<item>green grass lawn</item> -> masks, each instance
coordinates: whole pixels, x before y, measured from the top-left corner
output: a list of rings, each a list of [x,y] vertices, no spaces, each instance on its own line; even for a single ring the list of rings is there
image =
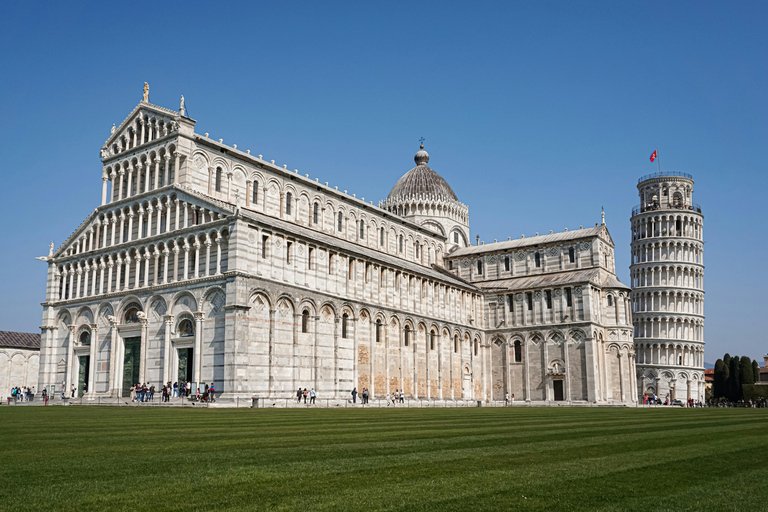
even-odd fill
[[[0,413],[3,441],[0,450],[0,508],[7,510],[332,510],[437,510],[442,511],[519,510],[575,511],[580,510],[746,510],[768,510],[768,409],[694,409],[532,408],[297,410],[112,408],[72,407],[1,407]]]

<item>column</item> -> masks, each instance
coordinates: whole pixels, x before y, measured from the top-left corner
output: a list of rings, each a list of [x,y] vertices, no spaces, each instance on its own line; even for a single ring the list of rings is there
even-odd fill
[[[170,372],[171,350],[171,332],[174,319],[173,315],[167,314],[163,316],[165,325],[164,338],[164,345],[163,352],[164,356],[163,367],[163,383],[166,383],[174,379]]]
[[[146,380],[147,341],[148,335],[148,321],[145,314],[144,316],[140,316],[141,326],[140,368],[139,373],[139,381],[145,384]]]
[[[202,377],[203,361],[203,322],[204,314],[201,312],[196,312],[194,315],[196,321],[195,338],[194,363],[194,379],[195,383],[199,383]]]
[[[96,357],[97,355],[96,350],[98,343],[98,324],[91,324],[91,337],[89,359],[89,368],[88,391],[87,395],[91,401],[95,392],[94,383],[95,385],[96,361]]]
[[[162,251],[163,257],[163,268],[162,283],[164,284],[168,282],[168,259],[170,252],[166,245]]]
[[[170,231],[170,216],[172,207],[171,206],[170,198],[166,195],[165,211],[166,209],[165,227],[165,231],[166,233]]]
[[[159,263],[160,252],[159,252],[156,247],[153,253],[154,261],[154,267],[152,285],[158,285]]]
[[[179,254],[180,250],[178,244],[178,242],[174,242],[173,252],[174,254],[174,268],[173,272],[171,276],[170,282],[174,282],[178,280],[179,260]]]
[[[138,211],[138,230],[136,239],[139,240],[144,238],[143,233],[143,225],[145,210],[141,204]],[[129,236],[129,242],[130,240],[130,234]]]
[[[209,272],[210,266],[210,259],[211,247],[212,243],[210,237],[210,235],[206,235],[205,245],[206,249],[205,266],[203,273],[203,276],[207,276],[211,273]]]
[[[74,325],[70,325],[66,327],[69,329],[66,364],[66,371],[64,389],[67,397],[71,397],[71,387],[73,384],[73,368],[75,332],[76,326]]]
[[[103,175],[102,179],[103,183],[102,188],[102,192],[101,205],[105,205],[107,203],[107,199],[108,177]]]
[[[621,398],[622,402],[626,402],[626,378],[624,369],[625,363],[624,364],[625,355],[619,351],[617,355],[618,357],[619,368],[619,372],[620,380],[619,378],[620,390]]]
[[[160,158],[156,157],[154,161],[155,165],[154,169],[153,182],[152,181],[153,188],[159,188],[158,182],[159,176]]]
[[[128,223],[127,242],[131,242],[132,240],[132,235],[133,219],[135,215],[132,208],[129,210],[128,217]],[[122,238],[121,240],[121,244],[123,242]]]
[[[189,218],[188,213],[188,203],[184,202],[183,203],[183,209],[184,213],[183,222],[183,226],[184,228],[188,227]]]
[[[149,264],[151,256],[148,249],[145,249],[144,256],[143,255],[144,263],[144,267],[143,286],[146,287],[150,284],[148,283],[149,273]]]
[[[179,224],[180,212],[179,205],[180,207],[180,202],[178,198],[174,198],[175,210],[175,220],[174,229],[177,230],[179,229]]]
[[[104,220],[102,224],[101,237],[101,247],[99,248],[103,248],[107,246],[107,237],[108,225],[112,223],[105,216]]]
[[[167,186],[169,182],[170,165],[170,161],[171,157],[169,154],[165,154],[163,158],[164,160],[163,186]]]
[[[83,270],[82,270],[80,262],[77,263],[76,271],[77,277],[76,286],[74,296],[75,300],[76,299],[80,297],[80,290]]]
[[[119,253],[116,259],[117,267],[116,284],[115,289],[116,291],[120,291],[122,290],[121,281],[122,267],[123,261]]]
[[[146,224],[147,228],[147,232],[146,237],[151,237],[152,235],[152,224],[154,208],[150,202],[147,207],[147,222]]]
[[[180,153],[177,151],[174,152],[175,157],[174,172],[174,179],[173,183],[178,184],[179,171],[180,165]]]
[[[123,180],[125,173],[124,169],[120,169],[118,173],[119,177],[119,193],[118,200],[119,200],[123,199],[124,185],[124,180]]]
[[[113,269],[114,264],[112,260],[112,256],[111,255],[107,257],[107,262],[106,264],[108,268],[107,277],[107,285],[106,289],[107,293],[111,293],[112,290],[111,285],[112,281]]]
[[[221,272],[221,254],[222,250],[221,246],[222,238],[221,233],[217,231],[216,234],[216,275],[219,275]],[[318,266],[316,263],[315,265],[316,269]]]
[[[183,248],[184,250],[184,271],[183,275],[182,280],[186,280],[189,275],[189,255],[190,247],[187,240],[185,240]]]
[[[156,235],[161,233],[162,217],[162,211],[165,209],[162,204],[161,198],[158,198],[158,202],[156,207],[157,213],[157,219],[155,233]]]
[[[125,258],[125,270],[124,285],[122,289],[131,289],[130,283],[130,279],[132,259],[128,253],[126,253]]]
[[[568,340],[564,338],[563,343],[564,362],[565,368],[565,399],[568,403],[571,401],[570,366],[570,358],[569,353]]]
[[[100,271],[99,285],[99,289],[98,293],[99,295],[103,294],[104,286],[104,281],[106,265],[103,258],[100,258],[99,261],[98,267]]]
[[[127,191],[126,198],[131,197],[132,193],[132,189],[133,173],[134,169],[132,164],[130,165],[129,166],[128,176]]]
[[[523,341],[524,353],[524,399],[526,402],[530,402],[530,376],[529,361],[528,340]]]
[[[199,273],[200,265],[200,251],[201,245],[197,236],[193,244],[195,251],[194,274],[194,278],[200,277],[200,271]]]

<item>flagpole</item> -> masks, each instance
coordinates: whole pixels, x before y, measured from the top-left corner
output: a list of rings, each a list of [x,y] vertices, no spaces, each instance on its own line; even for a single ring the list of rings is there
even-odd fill
[[[661,174],[660,165],[660,160],[658,156],[657,149],[656,150],[657,155],[656,157],[659,173],[660,174]]]

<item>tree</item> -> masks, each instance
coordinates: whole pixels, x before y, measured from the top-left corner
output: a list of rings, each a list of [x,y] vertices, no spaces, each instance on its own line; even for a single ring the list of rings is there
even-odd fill
[[[724,363],[723,359],[718,359],[715,364],[713,379],[713,396],[717,398],[725,397],[727,389],[726,386],[729,374],[728,366]]]
[[[740,357],[735,356],[730,358],[729,367],[729,371],[730,373],[728,381],[728,387],[727,398],[732,401],[736,401],[739,400],[741,394],[740,383]]]
[[[740,359],[739,371],[740,375],[739,384],[739,392],[740,398],[743,394],[740,386],[747,384],[754,384],[754,374],[752,364],[752,360],[747,356],[742,356]]]
[[[752,366],[754,381],[754,383],[759,383],[760,381],[760,371],[758,363],[755,359],[752,362]]]

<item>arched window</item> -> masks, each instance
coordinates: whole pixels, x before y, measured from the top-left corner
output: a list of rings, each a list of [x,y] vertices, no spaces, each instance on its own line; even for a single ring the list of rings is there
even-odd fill
[[[191,337],[195,335],[194,326],[193,322],[189,319],[184,319],[179,325],[179,337]]]
[[[458,232],[454,232],[454,243],[458,244],[459,242],[459,234]]]
[[[458,353],[459,347],[459,340],[458,335],[455,335],[454,340],[454,353]]]
[[[431,331],[430,334],[430,350],[434,350],[435,348],[435,341],[436,333],[433,331]]]
[[[514,343],[514,361],[517,362],[521,362],[522,360],[522,349],[520,340],[516,340]]]
[[[402,253],[404,249],[404,239],[403,235],[400,235],[399,238],[399,252]]]
[[[257,180],[254,180],[252,186],[252,202],[255,206],[256,205],[258,201],[258,187],[259,185]]]
[[[381,227],[380,230],[380,246],[382,246],[384,245],[384,241],[385,231],[384,227]]]
[[[215,191],[220,193],[221,189],[222,171],[220,167],[216,169],[215,178]]]
[[[348,314],[346,313],[345,313],[342,315],[341,336],[344,339],[348,338],[347,337]]]
[[[285,198],[285,214],[287,215],[291,215],[292,194],[289,192],[287,192]]]
[[[410,326],[406,325],[404,329],[404,344],[405,346],[409,346],[410,342],[410,337],[411,331]]]
[[[482,276],[483,270],[483,265],[481,260],[478,260],[477,263],[477,271],[478,275]]]
[[[535,262],[535,267],[539,268],[541,265],[541,260],[540,253],[538,252],[536,252],[534,256]]]
[[[319,207],[318,203],[314,203],[313,205],[313,209],[312,220],[313,224],[317,224],[318,222],[318,213]]]
[[[365,236],[364,229],[365,225],[363,220],[361,219],[359,222],[359,239],[362,240],[363,240]]]
[[[569,248],[569,261],[570,263],[574,263],[575,261],[575,251],[573,247]]]
[[[342,231],[343,227],[343,213],[341,212],[338,213],[337,229],[340,233]]]
[[[474,355],[477,356],[478,354],[478,348],[479,344],[477,340],[475,340],[474,343]]]
[[[611,295],[608,295],[607,298],[607,302],[608,306],[613,306],[613,299]]]
[[[381,320],[377,318],[375,326],[375,339],[378,344],[381,340],[382,326]]]
[[[507,255],[504,259],[505,272],[506,271],[510,271],[510,259]]]
[[[124,318],[124,323],[128,324],[131,323],[138,323],[139,321],[138,314],[140,309],[136,308],[131,308],[126,311]]]
[[[301,326],[301,332],[304,333],[308,333],[309,325],[309,312],[306,308],[302,313]]]
[[[79,337],[79,341],[81,345],[90,345],[91,339],[91,333],[88,331],[83,331]]]

